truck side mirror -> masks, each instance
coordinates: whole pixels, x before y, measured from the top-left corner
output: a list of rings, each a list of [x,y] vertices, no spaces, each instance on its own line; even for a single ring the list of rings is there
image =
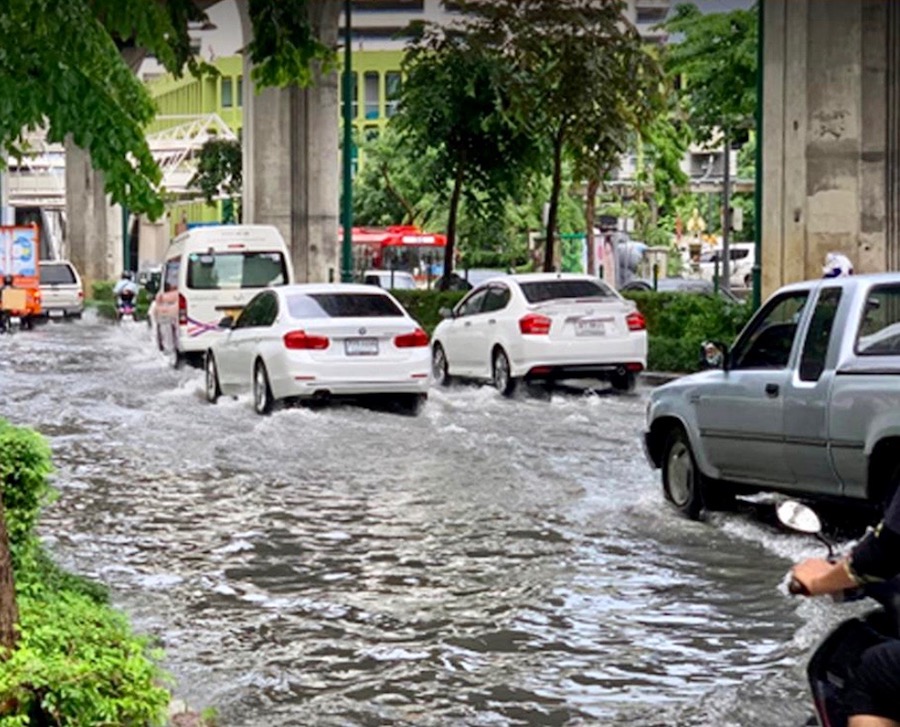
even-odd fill
[[[723,343],[711,341],[707,341],[701,344],[700,359],[702,369],[717,369],[728,370],[729,364],[729,354],[728,347]]]

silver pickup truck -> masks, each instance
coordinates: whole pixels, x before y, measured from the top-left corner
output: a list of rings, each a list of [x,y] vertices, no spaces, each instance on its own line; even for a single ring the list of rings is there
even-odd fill
[[[879,507],[900,483],[900,273],[810,281],[787,286],[777,291],[753,317],[730,349],[720,344],[706,344],[703,354],[709,370],[682,378],[653,390],[649,400],[644,444],[650,463],[661,470],[664,495],[677,509],[695,519],[704,508],[716,509],[727,504],[737,495],[773,491],[802,497]]]

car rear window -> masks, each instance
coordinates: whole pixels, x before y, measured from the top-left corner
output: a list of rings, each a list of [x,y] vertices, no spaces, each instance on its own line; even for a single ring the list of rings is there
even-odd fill
[[[284,256],[279,252],[242,252],[210,253],[192,253],[188,256],[187,287],[196,290],[212,290],[232,288],[263,288],[272,285],[280,285],[288,283]]]
[[[539,303],[552,300],[569,299],[602,298],[612,298],[616,297],[610,288],[600,281],[586,280],[569,280],[561,279],[519,283],[523,293],[528,303]]]
[[[288,295],[287,300],[288,310],[291,317],[300,319],[309,318],[346,318],[369,317],[403,317],[403,311],[387,296],[379,294],[353,293],[315,293]]]
[[[856,344],[856,352],[861,355],[900,355],[900,285],[876,286],[869,294],[860,327]]]
[[[76,284],[76,279],[73,270],[69,265],[53,264],[39,264],[40,285],[69,284]]]

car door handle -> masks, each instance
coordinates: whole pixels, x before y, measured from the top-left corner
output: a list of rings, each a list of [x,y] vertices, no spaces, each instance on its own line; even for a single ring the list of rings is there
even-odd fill
[[[765,391],[766,395],[772,398],[779,396],[780,389],[779,385],[771,383],[765,385]]]
[[[496,319],[490,319],[489,318],[488,323],[492,325],[496,324]]]
[[[467,327],[471,326],[471,321],[465,321],[464,324],[465,327]]]

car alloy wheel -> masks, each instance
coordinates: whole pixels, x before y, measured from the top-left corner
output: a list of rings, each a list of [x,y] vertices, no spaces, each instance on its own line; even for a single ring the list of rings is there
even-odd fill
[[[443,348],[440,344],[435,344],[432,356],[432,369],[433,377],[436,383],[441,386],[446,386],[450,384],[451,378],[448,372],[448,364],[446,354]]]
[[[254,375],[253,386],[254,407],[256,412],[261,415],[269,414],[272,410],[273,401],[270,386],[265,366],[261,361],[256,363]]]
[[[702,474],[698,470],[687,436],[683,430],[676,428],[668,435],[664,451],[663,473],[662,471],[664,493],[667,499],[682,513],[692,519],[698,519],[703,506],[701,487]]]
[[[215,404],[220,395],[221,391],[217,373],[217,369],[214,358],[211,352],[207,352],[205,369],[206,373],[206,397],[209,402]]]
[[[495,388],[504,396],[511,396],[515,389],[515,381],[511,375],[509,360],[506,354],[502,349],[498,349],[494,355],[493,364],[493,380]]]

